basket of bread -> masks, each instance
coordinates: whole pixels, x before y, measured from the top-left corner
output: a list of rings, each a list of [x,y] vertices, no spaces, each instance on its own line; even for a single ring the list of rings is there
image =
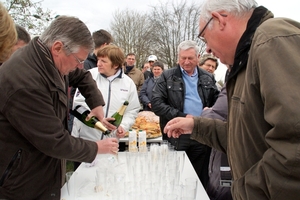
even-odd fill
[[[150,111],[141,111],[143,112],[139,112],[135,120],[135,122],[132,126],[131,129],[136,130],[138,134],[139,129],[140,130],[144,130],[146,131],[146,135],[148,139],[152,138],[156,138],[162,136],[159,123],[159,117],[152,112]],[[128,132],[127,131],[126,136],[128,136]]]

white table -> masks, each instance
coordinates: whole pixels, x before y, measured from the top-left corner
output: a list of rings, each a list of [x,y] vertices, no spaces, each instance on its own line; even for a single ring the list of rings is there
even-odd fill
[[[102,165],[101,161],[104,159],[115,159],[113,162],[119,163],[123,163],[121,167],[117,167],[126,173],[126,176],[128,176],[128,172],[127,170],[128,164],[126,160],[126,156],[128,156],[128,152],[119,152],[118,157],[118,161],[111,155],[98,155],[97,157],[98,163],[94,166],[89,166],[85,163],[83,163],[77,168],[76,172],[77,172],[75,180],[76,180],[76,191],[80,193],[79,196],[77,192],[76,198],[71,198],[68,194],[66,184],[62,187],[61,192],[61,200],[78,200],[109,199],[114,199],[112,198],[103,198],[103,196],[99,198],[99,193],[94,192],[96,172],[97,168]],[[197,176],[197,175],[192,166],[190,161],[183,151],[177,153],[185,156],[182,173],[181,180],[183,180],[188,177],[196,177],[198,182],[196,194],[196,200],[210,200],[206,192],[202,186],[200,181]],[[129,199],[128,195],[126,191],[122,199]],[[149,165],[152,163],[148,163]],[[84,191],[86,191],[86,195]]]

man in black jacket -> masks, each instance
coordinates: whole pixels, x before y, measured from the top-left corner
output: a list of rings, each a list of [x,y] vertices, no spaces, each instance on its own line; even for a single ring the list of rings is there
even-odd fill
[[[93,37],[94,45],[94,50],[92,54],[89,54],[87,58],[84,63],[84,68],[87,70],[97,67],[97,58],[95,54],[100,48],[113,42],[113,38],[110,33],[105,30],[101,29],[100,30],[93,32],[92,37]]]
[[[187,117],[200,116],[204,107],[211,107],[215,102],[218,96],[219,92],[215,85],[215,79],[211,74],[198,67],[199,53],[199,48],[195,41],[184,41],[178,45],[178,66],[168,70],[164,71],[160,78],[158,79],[153,91],[152,102],[152,108],[156,115],[160,116],[160,125],[163,135],[163,139],[168,141],[174,146],[176,150],[185,150],[196,172],[204,187],[206,187],[208,180],[208,167],[210,152],[211,149],[207,146],[190,139],[189,135],[182,135],[179,139],[171,138],[167,138],[166,134],[163,133],[163,130],[168,121],[176,117]]]

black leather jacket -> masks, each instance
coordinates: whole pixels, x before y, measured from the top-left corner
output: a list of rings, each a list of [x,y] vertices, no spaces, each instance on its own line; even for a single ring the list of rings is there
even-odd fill
[[[168,121],[176,117],[184,117],[188,114],[183,112],[184,103],[185,95],[185,85],[182,76],[182,72],[179,65],[175,67],[164,71],[160,78],[158,79],[156,84],[153,89],[152,98],[151,103],[153,112],[160,117],[160,125],[162,133],[165,126]],[[216,81],[212,75],[204,70],[197,67],[199,80],[198,81],[198,94],[202,101],[204,107],[211,107],[215,102],[218,96],[219,92],[215,84]],[[197,105],[195,105],[195,109],[197,109]]]
[[[87,58],[84,62],[84,68],[87,70],[91,69],[95,67],[97,67],[97,56],[93,53],[94,54],[89,54]]]

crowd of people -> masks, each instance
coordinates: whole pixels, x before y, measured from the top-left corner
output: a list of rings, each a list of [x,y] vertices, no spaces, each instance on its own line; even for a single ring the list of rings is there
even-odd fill
[[[271,11],[252,0],[205,0],[201,9],[198,38],[206,44],[206,54],[201,56],[196,42],[191,40],[182,41],[178,46],[177,65],[167,70],[156,55],[149,55],[141,70],[136,65],[134,52],[125,53],[122,48],[112,44],[113,36],[103,28],[91,34],[86,25],[76,17],[68,16],[58,16],[41,35],[32,39],[26,30],[15,23],[2,4],[0,3],[0,158],[0,199],[60,199],[60,190],[65,181],[66,160],[72,161],[78,164],[82,162],[93,162],[97,154],[116,154],[120,148],[118,139],[125,136],[140,111],[152,111],[158,116],[163,139],[179,151],[185,151],[210,199],[216,200],[247,199],[297,199],[300,194],[298,187],[300,180],[300,133],[299,124],[300,112],[297,105],[300,96],[296,89],[299,82],[299,60],[296,54],[300,48],[300,23],[286,18],[275,18]],[[113,134],[107,138],[98,130],[88,127],[70,115],[69,110],[79,105],[91,111],[88,117],[96,116]],[[112,115],[123,105],[124,101],[130,101],[120,125],[114,127]],[[219,64],[219,60],[227,66],[224,85],[220,86],[215,79],[214,74]],[[222,167],[230,170],[225,179]]]

